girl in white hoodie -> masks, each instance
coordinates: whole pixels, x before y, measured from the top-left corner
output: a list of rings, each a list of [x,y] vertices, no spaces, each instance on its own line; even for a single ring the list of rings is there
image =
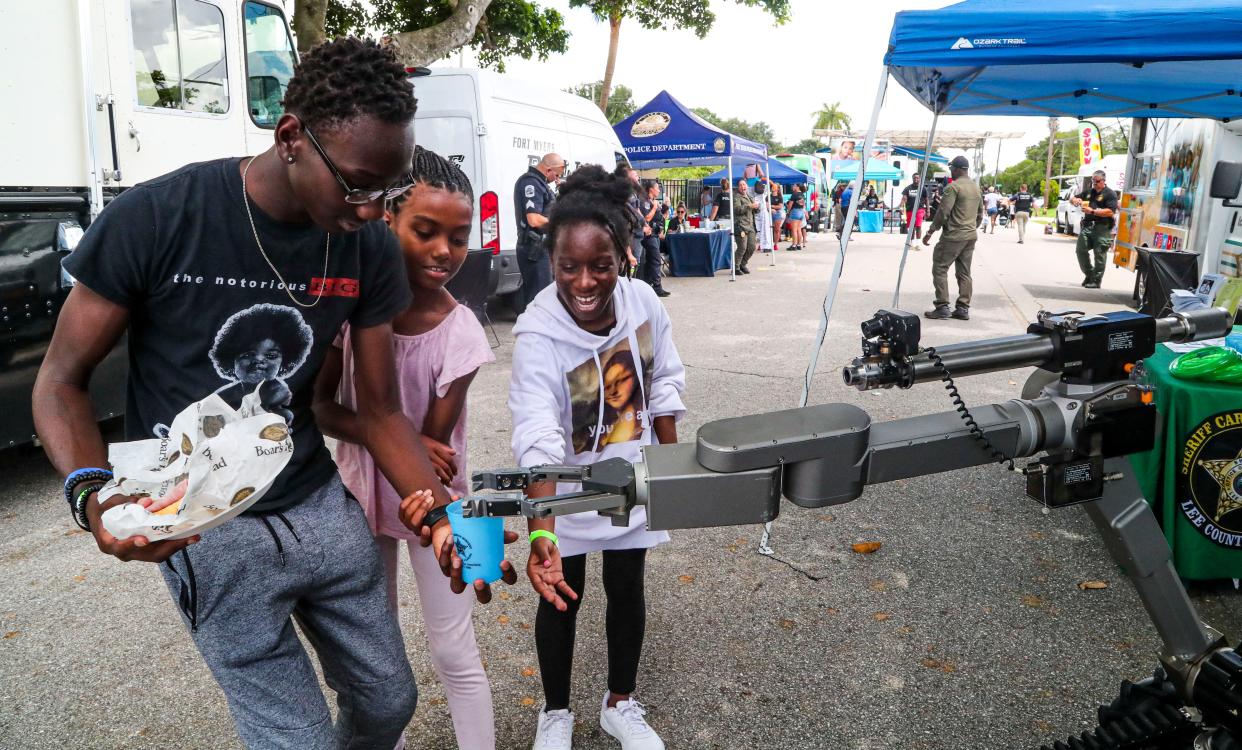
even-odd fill
[[[540,292],[517,322],[509,405],[514,421],[512,448],[521,467],[549,464],[584,465],[616,457],[637,461],[644,445],[676,442],[676,423],[683,415],[684,370],[672,338],[668,315],[650,285],[620,276],[634,224],[626,205],[631,189],[629,182],[592,165],[578,170],[563,184],[547,225],[554,283]],[[534,747],[538,750],[569,750],[574,720],[569,700],[576,617],[585,581],[586,553],[602,551],[604,589],[607,597],[608,685],[601,704],[601,728],[621,741],[623,750],[663,750],[664,744],[644,719],[644,708],[633,698],[645,624],[643,577],[646,550],[669,539],[667,533],[646,531],[645,508],[636,507],[624,528],[595,513],[529,521],[532,547],[526,573],[541,598],[534,628],[545,696]],[[532,486],[528,495],[539,498],[579,488],[549,484]]]

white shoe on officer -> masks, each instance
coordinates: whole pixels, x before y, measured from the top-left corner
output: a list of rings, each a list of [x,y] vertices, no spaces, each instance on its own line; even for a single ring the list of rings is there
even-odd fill
[[[537,732],[532,750],[572,750],[572,736],[574,724],[574,714],[567,709],[549,711],[545,710],[540,711]]]
[[[609,694],[606,690],[601,707],[600,724],[604,731],[621,742],[622,750],[665,750],[665,745],[658,735],[647,723],[644,717],[646,710],[639,702],[633,699],[622,701],[612,708],[607,705]]]

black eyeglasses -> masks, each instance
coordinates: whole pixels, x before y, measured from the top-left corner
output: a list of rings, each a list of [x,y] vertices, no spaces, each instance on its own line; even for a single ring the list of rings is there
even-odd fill
[[[393,187],[377,190],[351,188],[308,128],[303,124],[302,129],[323,161],[345,193],[344,199],[346,203],[357,205],[364,205],[380,199],[391,200],[400,197],[414,185],[413,175],[408,172],[405,176],[406,183],[399,187]]]

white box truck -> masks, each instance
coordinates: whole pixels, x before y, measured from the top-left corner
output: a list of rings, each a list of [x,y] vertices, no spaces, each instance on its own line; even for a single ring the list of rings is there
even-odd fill
[[[272,130],[282,111],[280,104],[297,57],[286,17],[293,1],[271,0],[3,0],[0,4],[0,100],[0,145],[0,374],[0,448],[33,440],[30,389],[72,280],[60,274],[60,259],[72,250],[85,227],[119,191],[192,162],[262,151],[273,142]],[[125,351],[119,346],[96,371],[91,388],[101,419],[124,411]]]
[[[558,152],[567,162],[566,175],[583,164],[596,164],[610,170],[626,157],[618,138],[598,107],[585,98],[544,85],[532,83],[487,70],[436,67],[412,78],[418,103],[415,128],[416,142],[459,164],[470,179],[475,192],[477,219],[469,247],[487,249],[493,254],[493,288],[497,294],[512,294],[522,282],[516,261],[517,234],[514,189],[517,179],[547,153]]]

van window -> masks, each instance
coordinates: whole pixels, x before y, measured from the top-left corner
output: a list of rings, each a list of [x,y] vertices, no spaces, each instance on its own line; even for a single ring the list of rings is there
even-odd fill
[[[255,124],[265,128],[274,128],[284,110],[282,103],[285,90],[293,74],[296,58],[283,13],[279,9],[261,2],[252,0],[245,3],[244,13],[248,96],[250,115]]]
[[[225,46],[224,18],[219,8],[199,0],[130,0],[137,101],[138,105],[217,114],[227,113],[229,106],[229,93]]]

